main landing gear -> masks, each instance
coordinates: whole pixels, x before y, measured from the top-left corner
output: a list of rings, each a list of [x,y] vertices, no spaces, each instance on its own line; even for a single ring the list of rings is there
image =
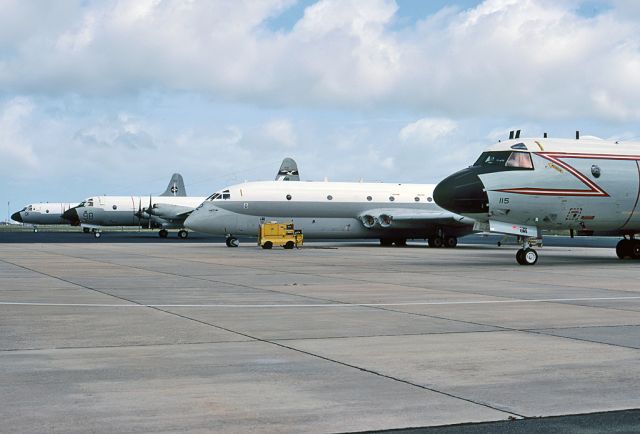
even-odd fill
[[[640,240],[631,237],[620,240],[616,246],[616,253],[619,259],[624,259],[628,258],[633,259],[640,259]]]
[[[523,247],[517,251],[516,255],[516,259],[519,265],[536,265],[538,258],[538,253],[532,247],[538,244],[535,239],[525,239],[523,242]]]
[[[452,248],[456,247],[458,242],[457,237],[453,236],[434,236],[428,238],[427,242],[429,247],[434,248],[446,247],[447,248]]]
[[[158,233],[159,237],[162,238],[167,238],[168,236],[168,231],[165,229],[161,229]]]
[[[405,238],[381,238],[380,241],[380,245],[384,247],[389,247],[393,245],[397,247],[406,247],[407,243],[407,239]]]
[[[189,234],[187,230],[186,230],[183,229],[178,232],[178,237],[181,239],[185,239],[187,238]]]
[[[239,246],[239,242],[238,239],[230,235],[226,237],[226,243],[227,247],[237,247]]]

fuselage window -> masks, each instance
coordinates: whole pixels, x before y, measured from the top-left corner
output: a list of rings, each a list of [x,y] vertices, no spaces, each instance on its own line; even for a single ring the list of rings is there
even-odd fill
[[[427,200],[428,202],[432,202],[434,200],[430,197],[428,197]]]
[[[367,196],[366,200],[367,198],[367,201],[372,201],[372,197],[371,196]]]
[[[48,213],[49,213],[49,210],[47,208],[45,212]]]
[[[291,200],[292,198],[293,197],[289,194],[287,194],[286,197],[287,200]]]
[[[419,202],[420,201],[420,197],[417,196],[414,198],[415,202]]]
[[[389,199],[389,201],[395,201],[395,197],[394,196],[390,196]]]
[[[333,196],[332,195],[328,195],[327,198],[327,200],[332,200],[333,198]]]
[[[117,205],[114,204],[112,207],[113,210],[117,210]]]
[[[28,206],[28,211],[33,211],[33,206],[31,205]]]

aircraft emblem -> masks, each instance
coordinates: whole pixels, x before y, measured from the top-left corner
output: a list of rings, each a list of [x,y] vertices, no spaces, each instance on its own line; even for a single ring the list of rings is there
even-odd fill
[[[176,194],[178,191],[178,189],[176,185],[174,183],[173,186],[172,186],[170,191],[174,194]]]
[[[601,171],[599,167],[600,166],[594,165],[591,166],[591,171],[592,175],[596,178],[599,178],[601,174]]]

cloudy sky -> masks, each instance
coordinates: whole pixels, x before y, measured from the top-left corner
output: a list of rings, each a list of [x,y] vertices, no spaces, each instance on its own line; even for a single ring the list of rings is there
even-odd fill
[[[0,210],[10,200],[12,211],[34,201],[77,201],[94,194],[146,194],[162,192],[172,172],[182,172],[189,194],[206,195],[229,183],[272,178],[283,156],[295,157],[305,180],[433,182],[471,162],[483,148],[517,128],[527,136],[573,136],[574,132],[624,140],[640,139],[640,1],[487,0],[483,1],[362,0],[96,1],[50,1],[0,0]]]

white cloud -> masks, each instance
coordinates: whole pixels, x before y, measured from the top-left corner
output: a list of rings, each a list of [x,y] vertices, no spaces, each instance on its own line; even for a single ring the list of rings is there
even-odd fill
[[[152,87],[169,90],[203,92],[216,98],[271,105],[365,108],[400,108],[458,116],[479,113],[496,116],[519,115],[537,119],[578,116],[594,116],[621,120],[640,119],[640,21],[631,18],[637,9],[633,2],[615,1],[612,9],[591,17],[576,13],[579,2],[488,0],[469,10],[446,9],[409,27],[395,28],[398,7],[393,0],[320,0],[308,7],[290,31],[270,31],[267,22],[293,4],[288,0],[248,1],[150,1],[65,4],[64,13],[51,12],[51,19],[41,19],[42,11],[13,2],[0,21],[16,31],[0,33],[0,47],[7,47],[6,53],[0,56],[0,85],[26,93],[58,93],[103,94],[126,93]],[[15,28],[7,17],[13,14],[22,18],[29,32]]]
[[[30,99],[23,97],[17,97],[7,101],[0,110],[0,153],[2,156],[0,170],[5,174],[13,172],[16,167],[28,169],[33,169],[37,167],[39,162],[32,145],[26,138],[30,127],[29,122],[34,106]]]
[[[277,120],[273,120],[263,125],[262,130],[267,142],[282,146],[288,148],[295,148],[297,145],[297,139],[293,124],[289,120],[283,119],[279,119]]]
[[[433,142],[445,137],[450,134],[456,129],[457,125],[453,120],[445,118],[424,118],[405,126],[405,127],[400,130],[399,137],[403,142],[406,142],[424,145],[428,147]]]

